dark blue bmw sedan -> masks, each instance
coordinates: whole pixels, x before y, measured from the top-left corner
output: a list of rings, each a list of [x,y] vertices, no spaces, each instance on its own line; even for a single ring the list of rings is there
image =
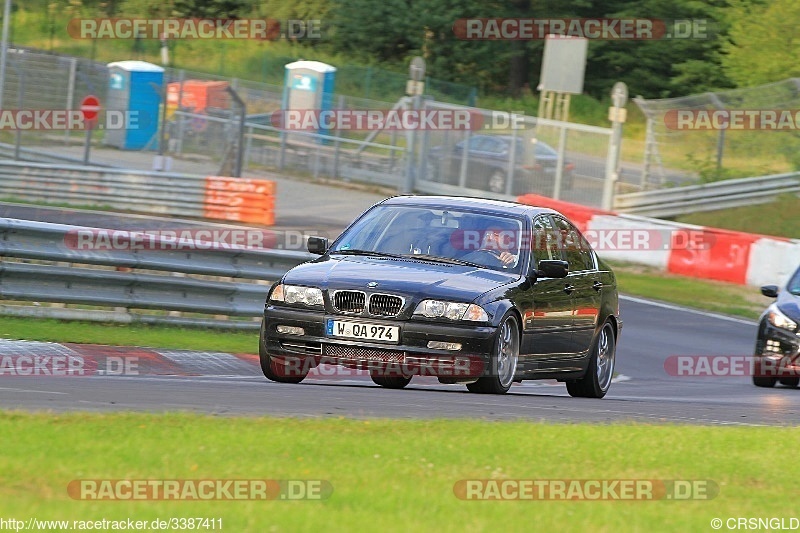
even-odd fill
[[[269,290],[260,335],[260,364],[266,377],[276,382],[299,383],[318,364],[333,364],[368,370],[374,382],[386,388],[404,388],[415,375],[435,375],[443,383],[464,383],[471,392],[501,394],[507,392],[513,383],[528,379],[556,379],[565,383],[571,396],[602,398],[609,390],[614,370],[616,346],[622,326],[615,276],[573,224],[557,211],[509,202],[469,198],[434,196],[399,196],[382,201],[363,213],[332,244],[323,238],[309,237],[308,249],[321,257],[292,268]]]

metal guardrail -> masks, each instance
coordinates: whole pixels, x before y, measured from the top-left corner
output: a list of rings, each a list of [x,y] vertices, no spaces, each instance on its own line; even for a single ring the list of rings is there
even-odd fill
[[[17,154],[19,160],[23,161],[43,163],[68,164],[73,165],[83,165],[83,160],[79,158],[56,154],[42,149],[24,147],[20,146],[18,150],[14,145],[6,143],[0,143],[0,157],[11,160],[16,158]],[[113,168],[111,165],[93,162],[92,166],[96,167]]]
[[[165,214],[251,222],[268,225],[274,224],[274,182],[269,181],[173,173],[153,172],[54,164],[7,162],[0,162],[0,197],[34,201],[100,206],[151,214]]]
[[[205,184],[204,177],[194,175],[156,172],[136,171],[73,165],[12,162],[0,162],[0,196],[36,201],[99,205],[148,213],[202,217],[204,212]]]
[[[157,310],[246,317],[261,316],[268,287],[264,282],[276,280],[289,269],[314,257],[309,253],[281,250],[252,249],[226,245],[208,249],[208,242],[180,239],[176,241],[179,249],[160,249],[166,242],[156,236],[150,249],[110,250],[80,250],[71,245],[77,232],[97,232],[103,229],[12,219],[0,218],[0,299],[19,301],[50,302],[106,307]],[[88,318],[94,313],[104,320],[159,322],[239,328],[259,326],[257,322],[247,323],[219,319],[130,314],[126,312],[96,312],[89,310],[55,308],[49,315],[41,307],[33,311],[6,305],[0,307],[0,314],[65,317],[70,310],[73,318]],[[261,282],[223,281],[220,277],[238,280],[257,280]],[[118,271],[121,266],[138,272]]]
[[[759,177],[728,180],[706,184],[617,195],[614,204],[614,210],[623,213],[655,217],[668,217],[697,212],[771,202],[779,195],[790,193],[800,194],[800,172]]]

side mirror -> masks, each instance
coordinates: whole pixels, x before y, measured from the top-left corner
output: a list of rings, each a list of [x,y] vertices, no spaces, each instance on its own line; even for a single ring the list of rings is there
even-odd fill
[[[531,274],[537,277],[558,278],[565,278],[568,274],[568,264],[566,261],[558,260],[543,260],[538,262],[538,269],[534,268],[531,270]]]
[[[767,285],[761,287],[761,292],[764,296],[772,298],[776,298],[778,296],[779,288],[774,285]]]
[[[307,250],[311,253],[315,254],[320,255],[324,254],[328,249],[329,243],[327,238],[314,236],[309,236],[307,243]]]

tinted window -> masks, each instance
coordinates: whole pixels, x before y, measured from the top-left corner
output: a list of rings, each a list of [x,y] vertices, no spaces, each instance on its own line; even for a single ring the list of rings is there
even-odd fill
[[[540,141],[535,144],[535,152],[536,156],[557,157],[557,152],[552,148],[544,143]]]
[[[573,225],[560,217],[555,217],[555,222],[560,246],[564,253],[565,259],[568,263],[570,272],[576,272],[594,269],[594,263],[591,251],[591,247],[585,239]]]
[[[469,150],[478,150],[481,144],[484,140],[484,136],[475,136],[471,137],[468,143]]]
[[[535,219],[533,226],[533,232],[532,247],[533,257],[537,264],[542,260],[562,260],[561,254],[556,233],[553,228],[552,222],[549,216],[540,216]]]
[[[507,141],[490,138],[486,138],[485,143],[481,146],[481,150],[492,153],[499,154],[506,150],[507,150],[508,145]]]

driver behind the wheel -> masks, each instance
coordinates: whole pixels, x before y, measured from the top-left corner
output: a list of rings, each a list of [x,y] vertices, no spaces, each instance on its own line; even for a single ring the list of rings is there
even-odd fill
[[[514,241],[509,231],[505,231],[497,227],[490,227],[484,231],[478,248],[462,257],[463,260],[480,264],[487,264],[487,258],[490,258],[490,266],[501,266],[506,268],[510,265],[515,264],[517,260],[517,255],[509,250],[515,250]]]

